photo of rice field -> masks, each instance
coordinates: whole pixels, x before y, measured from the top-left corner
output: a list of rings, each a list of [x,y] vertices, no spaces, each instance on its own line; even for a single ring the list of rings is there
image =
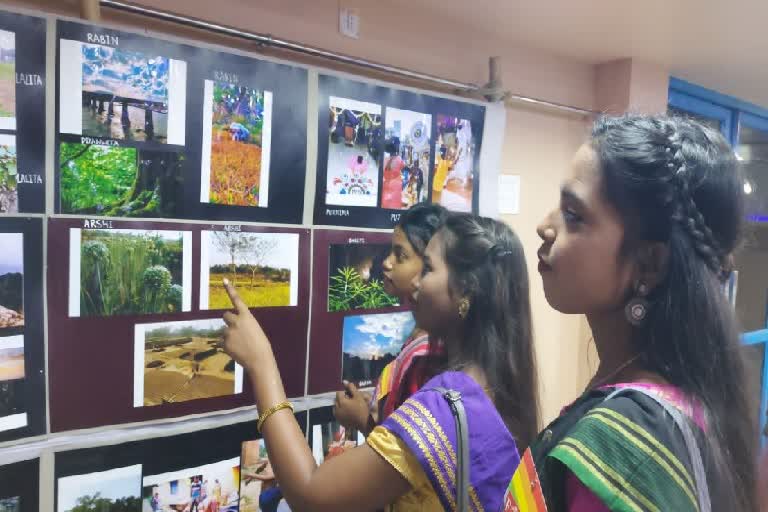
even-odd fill
[[[201,309],[231,309],[231,302],[222,284],[224,278],[229,279],[236,287],[240,296],[249,307],[270,307],[295,305],[298,259],[298,235],[290,233],[267,233],[207,231],[201,235],[203,276],[201,278]]]

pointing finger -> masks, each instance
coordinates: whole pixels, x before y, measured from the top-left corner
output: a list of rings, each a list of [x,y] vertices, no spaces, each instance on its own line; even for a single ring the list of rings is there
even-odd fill
[[[239,313],[243,313],[248,311],[248,308],[244,301],[241,299],[234,286],[229,280],[225,278],[223,282],[224,287],[229,297],[231,302],[235,308]]]

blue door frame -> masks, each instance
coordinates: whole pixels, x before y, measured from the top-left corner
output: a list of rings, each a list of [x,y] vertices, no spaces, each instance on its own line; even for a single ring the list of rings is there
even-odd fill
[[[734,148],[738,144],[740,127],[745,125],[768,133],[768,109],[725,95],[704,88],[674,77],[670,78],[669,98],[669,106],[720,121],[720,130]],[[766,414],[768,410],[768,302],[766,308],[766,328],[761,330],[747,332],[742,335],[742,342],[746,345],[763,345],[763,367],[759,417],[761,433],[766,427]],[[768,439],[761,436],[762,445],[768,446]]]

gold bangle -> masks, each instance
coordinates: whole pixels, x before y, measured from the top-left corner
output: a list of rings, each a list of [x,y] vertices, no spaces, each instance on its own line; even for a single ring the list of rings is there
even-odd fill
[[[292,412],[294,409],[293,405],[289,401],[284,401],[277,404],[270,408],[259,416],[257,424],[257,429],[260,433],[264,423],[270,416],[279,411],[283,409],[291,409]]]

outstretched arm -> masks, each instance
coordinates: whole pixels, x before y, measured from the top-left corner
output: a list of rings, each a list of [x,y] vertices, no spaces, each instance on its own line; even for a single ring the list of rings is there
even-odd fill
[[[400,473],[367,445],[357,447],[329,460],[318,467],[301,430],[290,410],[284,408],[271,416],[262,425],[262,434],[268,447],[270,461],[286,500],[293,509],[312,511],[363,510],[378,510],[391,503],[410,489],[410,485]],[[285,400],[286,396],[271,345],[261,327],[230,283],[226,279],[224,285],[235,308],[235,312],[227,312],[224,316],[227,327],[224,338],[225,349],[247,372],[251,381],[258,411],[264,411]]]

